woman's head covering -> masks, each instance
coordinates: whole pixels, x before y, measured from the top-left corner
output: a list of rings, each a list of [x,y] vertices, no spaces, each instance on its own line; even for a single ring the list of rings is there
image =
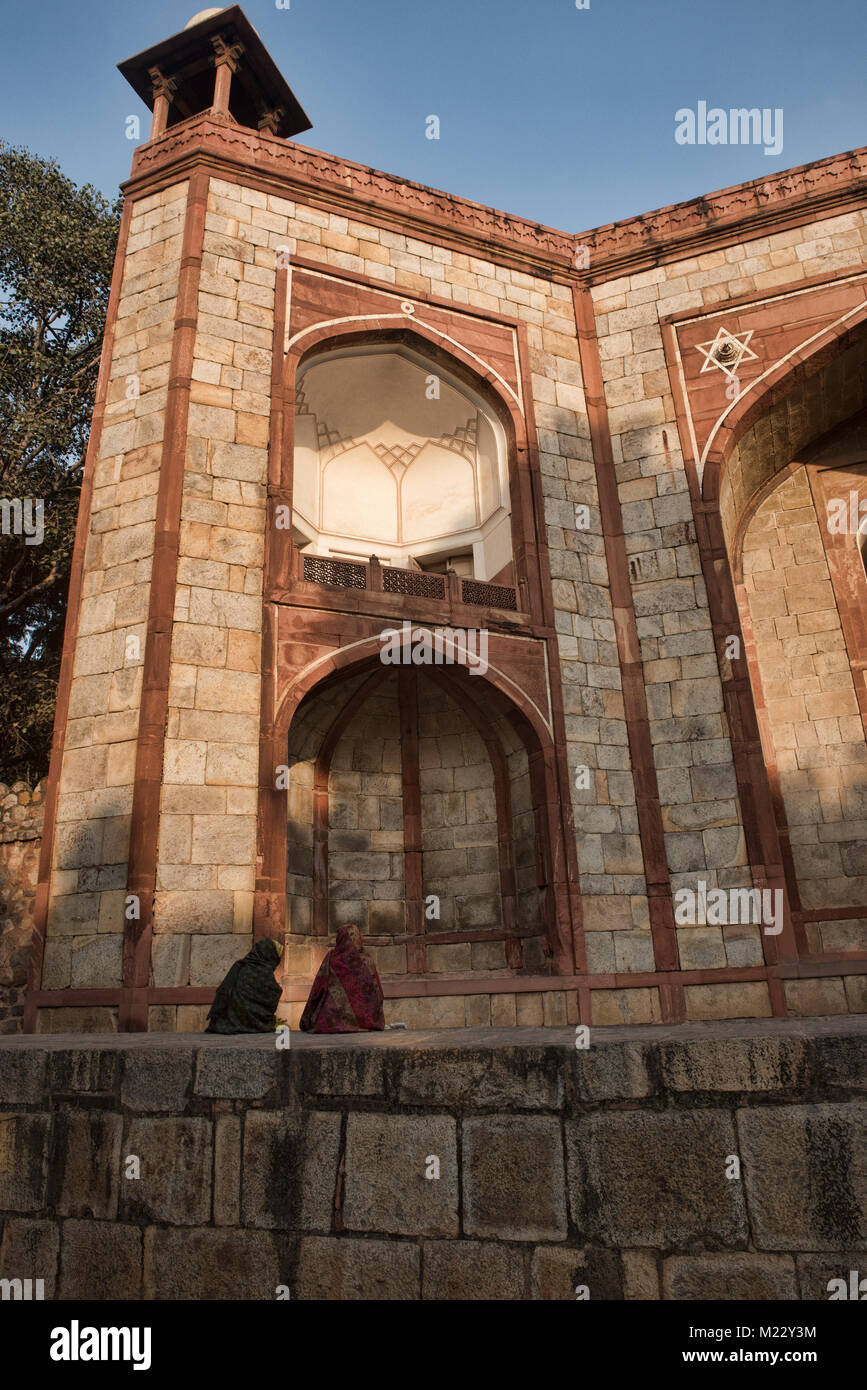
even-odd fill
[[[335,946],[326,954],[315,979],[299,1025],[302,1030],[319,1033],[333,1033],[384,1030],[383,993],[376,966],[366,950],[360,929],[353,924],[338,928]]]
[[[280,947],[272,938],[263,938],[256,942],[246,956],[232,966],[218,988],[209,1015],[208,1031],[226,1034],[273,1031],[276,1008],[281,996],[281,987],[273,976],[280,959]]]

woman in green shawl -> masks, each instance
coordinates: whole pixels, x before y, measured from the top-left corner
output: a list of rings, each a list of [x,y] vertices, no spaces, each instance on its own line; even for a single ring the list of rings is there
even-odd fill
[[[217,990],[208,1017],[208,1033],[233,1034],[274,1031],[276,1008],[281,996],[281,987],[275,978],[274,973],[282,954],[282,946],[270,938],[263,938],[256,943],[248,954],[232,966]]]

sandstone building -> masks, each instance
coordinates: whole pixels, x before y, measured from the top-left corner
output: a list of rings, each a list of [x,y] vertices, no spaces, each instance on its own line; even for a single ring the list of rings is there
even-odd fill
[[[39,1030],[199,1030],[215,985],[256,934],[285,938],[285,1006],[294,1020],[336,924],[358,921],[378,957],[390,1016],[416,1026],[644,1022],[856,1012],[865,1006],[867,890],[867,594],[860,506],[867,512],[867,149],[844,154],[578,235],[546,228],[295,143],[310,124],[241,9],[207,12],[120,69],[154,112],[150,139],[136,150],[126,196],[80,510],[37,890],[26,1027]],[[486,635],[486,670],[459,661],[383,663],[383,632],[397,630],[408,645],[442,629]],[[685,918],[676,908],[685,891],[758,889],[782,904],[779,921]]]

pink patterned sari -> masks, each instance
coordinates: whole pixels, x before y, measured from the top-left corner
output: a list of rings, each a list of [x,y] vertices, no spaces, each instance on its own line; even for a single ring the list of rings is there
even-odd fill
[[[374,963],[365,950],[358,926],[350,925],[338,929],[335,947],[328,951],[315,978],[299,1025],[301,1030],[316,1033],[341,1033],[363,1031],[379,1031],[384,1029],[383,998],[382,986]]]

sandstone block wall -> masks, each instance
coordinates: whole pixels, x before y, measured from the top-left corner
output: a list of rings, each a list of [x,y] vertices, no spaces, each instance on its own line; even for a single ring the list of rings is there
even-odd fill
[[[575,1050],[571,1030],[516,1042],[510,1035],[469,1035],[460,1043],[333,1048],[313,1038],[280,1053],[269,1039],[142,1042],[23,1039],[0,1043],[0,1278],[44,1278],[46,1297],[84,1299],[273,1299],[282,1285],[293,1299],[454,1299],[621,1300],[827,1299],[829,1281],[862,1267],[867,1237],[867,1172],[864,1165],[864,1031],[842,1033],[827,1023],[799,1030],[787,1025],[730,1025],[689,1038],[680,1030],[607,1039],[593,1034],[588,1051]],[[140,1178],[126,1178],[130,1154],[140,1159]]]
[[[729,737],[704,583],[698,561],[695,524],[678,442],[677,414],[664,355],[660,319],[687,311],[708,311],[724,302],[863,264],[867,247],[867,215],[861,210],[673,262],[593,287],[592,295],[644,672],[672,885],[694,888],[699,877],[712,886],[729,887],[749,883]],[[722,928],[722,940],[697,940],[692,928],[678,930],[682,965],[711,962],[741,964],[761,952],[756,932],[745,942],[742,928]],[[832,855],[815,872],[815,898],[834,891]],[[731,321],[737,326],[738,308],[731,309]],[[772,446],[763,431],[765,451]]]
[[[804,907],[843,906],[864,901],[867,890],[867,862],[864,855],[867,749],[848,655],[821,533],[828,519],[818,515],[804,466],[789,476],[761,503],[748,525],[743,542],[744,580],[767,719],[767,753],[777,770],[788,823],[788,838]],[[863,924],[818,924],[816,949],[863,949],[867,942]]]
[[[146,630],[155,539],[156,509],[187,187],[183,182],[137,201],[133,208],[119,301],[107,402],[96,464],[65,746],[60,778],[43,977],[43,988],[119,986],[120,982],[133,789]]]
[[[380,218],[374,198],[358,218],[209,176],[182,484],[180,545],[161,785],[152,967],[154,985],[211,987],[250,945],[255,871],[266,497],[275,321],[292,304],[292,267],[298,260],[365,277],[424,319],[426,298],[519,322],[527,345],[519,370],[529,383],[553,594],[588,969],[611,979],[591,1010],[611,1023],[659,1018],[664,1006],[657,985],[628,990],[621,981],[656,969],[646,875],[664,908],[667,889],[752,885],[729,728],[663,336],[664,320],[862,264],[867,216],[859,210],[579,289],[579,303],[591,306],[581,349],[572,287],[499,263],[497,249],[475,255],[404,230],[393,209]],[[61,775],[43,987],[119,985],[141,679],[127,640],[143,637],[149,599],[163,411],[167,397],[187,183],[161,193],[135,198],[88,543],[67,741]],[[807,904],[848,903],[861,887],[857,805],[818,778],[859,748],[838,651],[818,650],[809,689],[773,698],[812,701],[828,762],[820,768],[785,741],[789,720],[776,710],[778,768],[806,818],[791,826]],[[345,795],[369,803],[371,823],[330,827],[337,870],[330,925],[359,910],[397,919],[399,861],[392,782],[375,793],[360,780]],[[484,784],[443,790],[443,825],[426,824],[430,853],[444,855],[441,897],[455,921],[490,915],[497,892]],[[312,941],[312,747],[293,746],[290,730],[288,969],[310,976],[321,952]],[[679,965],[696,970],[758,966],[763,956],[758,924],[680,927]],[[520,748],[509,753],[521,921],[535,921],[540,885],[529,843],[535,832]],[[766,981],[687,984],[686,1017],[765,1016],[772,1006]],[[841,973],[831,979],[785,981],[784,995],[797,1013],[848,1009],[861,994]],[[498,953],[442,943],[433,957],[442,973],[499,967]],[[854,920],[805,924],[815,947],[849,950],[861,935]],[[437,814],[435,772],[474,777],[477,753],[461,734],[463,763],[427,767],[429,818]],[[646,701],[651,750],[639,770],[631,752],[636,702]],[[749,572],[756,597],[777,571],[803,587],[811,562],[775,566]],[[460,846],[444,802],[459,792],[477,840]],[[737,523],[752,475],[734,466],[726,522]],[[277,250],[289,256],[288,305],[275,304]],[[623,550],[627,578],[615,612],[609,561]],[[599,451],[600,412],[610,433],[615,487],[607,490],[607,463]],[[190,1023],[200,1006],[160,1006],[152,1017]],[[394,771],[341,767],[339,756],[332,776],[395,777]],[[540,943],[529,943],[524,968],[547,968]],[[400,950],[379,945],[384,970],[401,970]],[[444,997],[429,1004],[443,1017],[465,1005]],[[635,791],[651,764],[659,794]],[[365,838],[365,850],[339,849],[341,835]],[[640,833],[639,810],[654,821],[654,834]],[[587,382],[598,354],[601,388]],[[756,431],[757,448],[765,448],[769,427]],[[262,145],[263,168],[278,155]]]
[[[406,929],[403,813],[400,740],[400,720],[396,677],[392,677],[364,703],[341,736],[332,758],[328,790],[329,831],[328,838],[329,922],[332,933],[341,924],[353,922],[370,935],[402,935]],[[376,948],[380,963],[398,971],[406,971],[406,948],[382,946]]]
[[[250,948],[255,868],[264,540],[276,260],[266,231],[252,223],[251,202],[265,206],[265,197],[210,183],[198,293],[186,450],[160,818],[153,966],[155,983],[217,985],[231,964]]]

